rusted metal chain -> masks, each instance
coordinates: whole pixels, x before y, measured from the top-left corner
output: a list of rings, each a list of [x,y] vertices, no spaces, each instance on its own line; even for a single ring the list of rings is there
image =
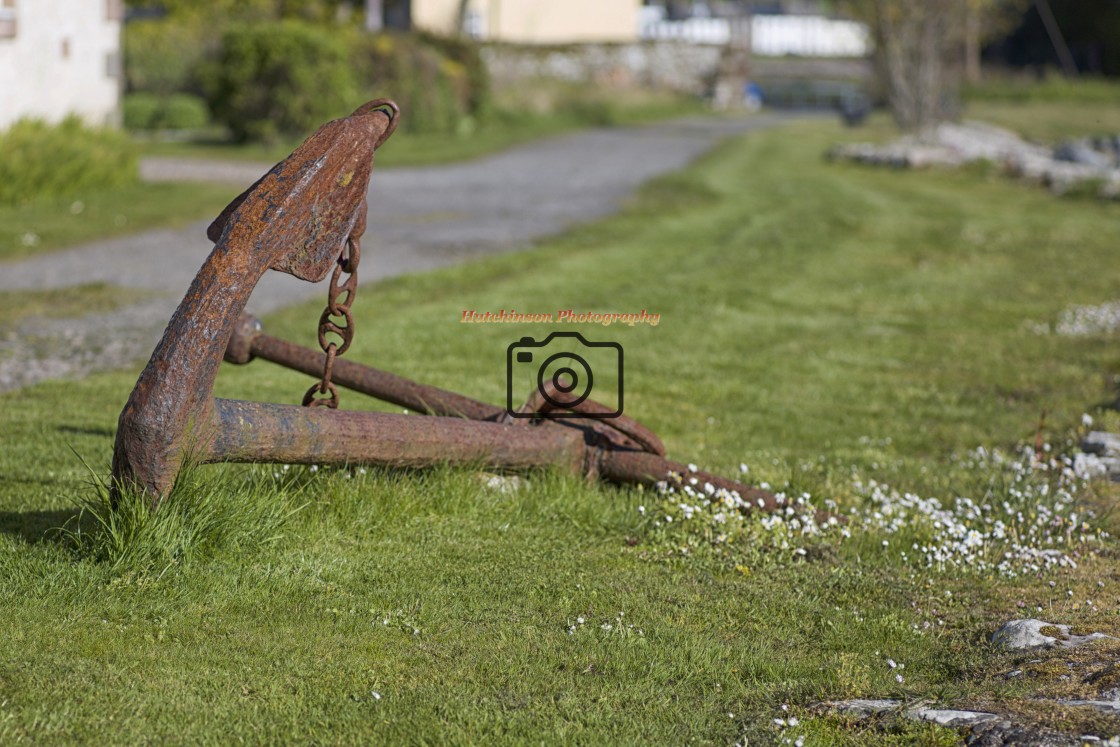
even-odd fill
[[[332,380],[334,364],[337,356],[344,354],[350,347],[353,341],[355,326],[354,318],[351,308],[357,293],[358,277],[357,272],[360,259],[360,239],[365,223],[366,205],[364,199],[360,209],[362,216],[347,240],[347,247],[340,256],[329,283],[327,305],[320,318],[318,330],[318,341],[325,354],[325,359],[320,382],[308,389],[302,400],[303,406],[324,406],[336,410],[339,403],[338,389]],[[328,335],[340,337],[341,345],[330,339]],[[334,320],[339,318],[345,321],[342,325]],[[346,280],[340,283],[344,274]]]

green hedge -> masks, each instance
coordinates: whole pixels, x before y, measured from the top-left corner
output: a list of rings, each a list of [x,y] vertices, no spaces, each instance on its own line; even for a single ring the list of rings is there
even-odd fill
[[[413,36],[389,34],[361,38],[357,44],[363,79],[369,81],[369,90],[379,96],[394,98],[402,110],[401,128],[411,132],[455,132],[470,115],[470,86],[465,66],[441,53],[438,49]]]
[[[490,113],[490,84],[475,43],[420,34],[390,33],[369,35],[348,24],[316,24],[294,20],[205,25],[192,17],[129,22],[124,30],[127,91],[124,114],[127,127],[134,129],[192,129],[206,112],[184,94],[203,94],[215,121],[226,125],[236,140],[268,141],[306,135],[322,122],[347,114],[367,99],[390,96],[402,106],[402,130],[429,133],[468,133]]]
[[[217,47],[217,40],[208,29],[199,22],[160,20],[139,20],[125,24],[123,34],[126,88],[129,93],[141,92],[164,96],[179,93],[200,93],[197,73],[204,60],[213,55]]]
[[[123,101],[123,118],[125,127],[132,130],[196,130],[206,127],[210,121],[210,114],[205,101],[199,97],[188,94],[173,94],[164,96],[148,93],[134,93],[126,95]]]
[[[71,116],[54,126],[40,120],[26,119],[18,121],[0,135],[0,203],[12,204],[40,197],[69,197],[90,189],[101,189],[133,183],[138,179],[137,154],[134,146],[123,133],[111,129],[87,127],[77,116]]]
[[[493,107],[492,92],[489,73],[481,56],[478,44],[468,39],[442,37],[426,34],[417,34],[412,37],[419,43],[430,47],[449,60],[455,63],[464,76],[462,83],[466,88],[462,92],[466,115],[478,121],[485,121],[493,115]]]
[[[473,44],[412,34],[387,33],[369,36],[347,26],[333,29],[291,21],[232,28],[224,34],[217,59],[205,72],[208,98],[216,119],[228,126],[237,140],[269,140],[306,134],[323,121],[347,114],[367,99],[385,97],[396,99],[403,112],[401,126],[404,131],[431,133],[460,133],[471,130],[489,109],[489,87],[486,71]]]
[[[255,140],[272,141],[284,136],[306,134],[323,122],[349,113],[361,98],[349,46],[341,34],[332,34],[329,29],[292,21],[232,27],[223,34],[218,58],[206,67],[202,75],[210,104],[216,120],[225,124],[237,141]]]

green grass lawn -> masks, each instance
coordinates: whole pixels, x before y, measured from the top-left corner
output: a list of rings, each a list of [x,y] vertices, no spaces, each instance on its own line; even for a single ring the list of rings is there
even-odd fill
[[[1057,107],[1051,102],[968,101],[964,111],[964,118],[987,122],[1016,131],[1026,138],[1045,144],[1055,144],[1067,139],[1085,136],[1110,136],[1120,132],[1120,107],[1114,102],[1069,102],[1060,107],[1061,116],[1055,116]]]
[[[106,312],[150,298],[153,294],[142,290],[103,283],[91,283],[68,287],[64,293],[37,291],[6,291],[0,295],[0,324],[5,326],[14,325],[27,318],[64,318]]]
[[[159,183],[113,188],[63,199],[36,199],[20,205],[0,205],[0,261],[18,259],[40,252],[154,228],[179,227],[196,220],[212,219],[241,190],[235,185],[217,185],[193,183]]]
[[[1065,139],[1084,136],[1115,135],[1120,129],[1120,113],[1116,104],[1120,97],[1120,86],[1114,80],[1084,76],[1073,79],[1063,77],[1054,70],[1043,78],[990,75],[979,85],[966,85],[962,92],[966,103],[964,115],[969,118],[981,119],[1017,131],[1025,137],[1051,145]]]
[[[804,736],[807,744],[956,744],[957,731],[889,719],[865,723],[818,713],[814,703],[843,697],[886,697],[1001,710],[1019,722],[1105,736],[1120,733],[1120,722],[1077,707],[1040,706],[1031,698],[1090,694],[1066,664],[1099,669],[1117,658],[1117,646],[1102,643],[1076,653],[999,654],[985,640],[1007,618],[1033,616],[1120,636],[1120,575],[1117,571],[1109,486],[1080,486],[1044,531],[1079,564],[1005,576],[995,569],[1008,545],[992,538],[970,563],[926,565],[922,550],[940,531],[902,493],[940,499],[955,519],[989,532],[993,510],[1028,545],[1038,502],[1053,505],[1056,477],[970,454],[979,446],[1008,455],[1040,438],[1060,453],[1083,430],[1082,413],[1114,430],[1120,354],[1115,331],[1065,337],[1051,332],[1067,307],[1115,301],[1119,205],[1053,198],[1044,191],[974,174],[880,170],[828,163],[821,156],[838,139],[862,136],[819,121],[753,134],[650,186],[618,217],[580,228],[530,251],[393,281],[364,290],[357,302],[357,340],[346,356],[494,402],[504,401],[504,348],[546,325],[460,325],[462,310],[651,312],[662,315],[658,326],[565,327],[626,348],[626,411],[659,431],[673,457],[730,475],[739,472],[852,517],[817,536],[703,507],[687,520],[681,498],[588,484],[559,474],[533,474],[520,492],[503,495],[466,470],[399,474],[203,466],[155,519],[125,512],[100,534],[83,501],[105,516],[79,453],[97,476],[107,472],[115,423],[139,369],[44,385],[0,398],[0,742],[198,742],[668,744],[764,744]],[[219,373],[218,396],[297,402],[307,378],[258,362]],[[273,334],[311,344],[321,303],[287,310],[265,321]],[[958,496],[995,507],[972,515],[952,504]],[[371,407],[357,394],[343,393],[344,408]],[[375,241],[362,259],[377,262]]]

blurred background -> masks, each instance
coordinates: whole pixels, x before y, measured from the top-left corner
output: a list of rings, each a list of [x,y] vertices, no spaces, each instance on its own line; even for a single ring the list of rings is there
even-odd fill
[[[133,143],[289,145],[323,121],[346,113],[366,99],[384,95],[396,98],[406,113],[405,133],[468,140],[501,130],[545,129],[571,123],[609,124],[693,104],[722,109],[770,107],[837,109],[854,125],[875,107],[887,108],[900,128],[917,129],[960,116],[969,101],[1050,95],[1115,97],[1106,81],[1120,73],[1120,4],[1106,0],[937,0],[919,3],[891,0],[625,0],[245,0],[1,0],[0,10],[0,129],[7,129],[0,201],[9,203],[77,189],[82,181],[109,186],[134,179],[135,165],[124,142],[90,130],[78,136],[79,125],[124,128]],[[11,161],[12,143],[42,139],[44,152],[64,158],[44,123],[64,127],[65,159],[73,163],[81,139],[105,157],[112,146],[122,150],[115,168],[88,152],[78,165],[40,169]]]

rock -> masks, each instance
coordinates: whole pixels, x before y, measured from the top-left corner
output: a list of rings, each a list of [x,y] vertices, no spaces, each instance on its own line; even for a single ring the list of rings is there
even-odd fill
[[[891,713],[903,718],[929,722],[950,728],[962,729],[964,743],[972,747],[1008,747],[1012,746],[1051,747],[1076,747],[1092,740],[1092,735],[1076,736],[1061,733],[1042,727],[1016,725],[1008,717],[988,712],[920,707],[905,708],[903,701],[891,699],[855,699],[853,700],[821,703],[820,707],[832,712],[860,718],[866,718]],[[1114,705],[1107,701],[1048,701],[1070,705],[1087,705],[1104,709],[1105,704]],[[1120,710],[1120,703],[1116,703],[1115,707]]]
[[[1107,474],[1112,481],[1120,482],[1120,435],[1099,431],[1092,431],[1082,441],[1081,448],[1085,455],[1080,454],[1076,457],[1085,457],[1086,464],[1090,466],[1090,460],[1096,460],[1091,463],[1098,473]]]
[[[859,718],[865,718],[891,712],[896,712],[907,719],[925,721],[949,727],[960,727],[999,721],[1003,718],[999,714],[952,709],[943,709],[924,707],[916,707],[903,710],[903,701],[891,699],[854,699],[846,701],[830,702],[822,704],[827,710]]]
[[[1113,159],[1104,153],[1098,151],[1085,141],[1072,141],[1060,144],[1055,148],[1053,156],[1055,160],[1087,165],[1097,169],[1106,170],[1113,168]]]
[[[888,699],[855,699],[846,701],[830,702],[821,704],[828,710],[860,718],[871,716],[897,709],[902,705],[900,701]]]
[[[1094,633],[1082,636],[1070,634],[1070,625],[1059,625],[1035,619],[1010,620],[991,636],[992,645],[1009,650],[1021,650],[1039,647],[1051,648],[1056,646],[1075,647],[1099,639],[1112,637],[1101,633]]]
[[[986,712],[978,712],[950,709],[919,708],[906,712],[910,717],[948,727],[959,727],[999,721],[1003,718],[997,714]]]
[[[1084,743],[1080,738],[1055,732],[1047,729],[1016,726],[1007,721],[982,723],[972,727],[964,742],[970,747],[1008,747],[1012,746],[1049,747],[1079,747]]]
[[[1083,452],[1109,457],[1120,457],[1120,435],[1110,433],[1101,431],[1092,431],[1082,440],[1081,448]]]
[[[1014,620],[1005,624],[991,636],[991,642],[998,647],[1010,650],[1021,650],[1041,646],[1049,648],[1057,645],[1059,640],[1056,636],[1045,635],[1040,631],[1044,627],[1057,627],[1046,622],[1034,619]]]
[[[1120,714],[1120,701],[1112,700],[1091,700],[1071,699],[1055,701],[1063,705],[1092,707],[1096,710],[1106,713],[1113,714]]]
[[[516,493],[526,487],[528,483],[522,478],[515,475],[500,475],[486,472],[478,473],[478,478],[486,488],[496,491],[504,495],[511,495]]]

